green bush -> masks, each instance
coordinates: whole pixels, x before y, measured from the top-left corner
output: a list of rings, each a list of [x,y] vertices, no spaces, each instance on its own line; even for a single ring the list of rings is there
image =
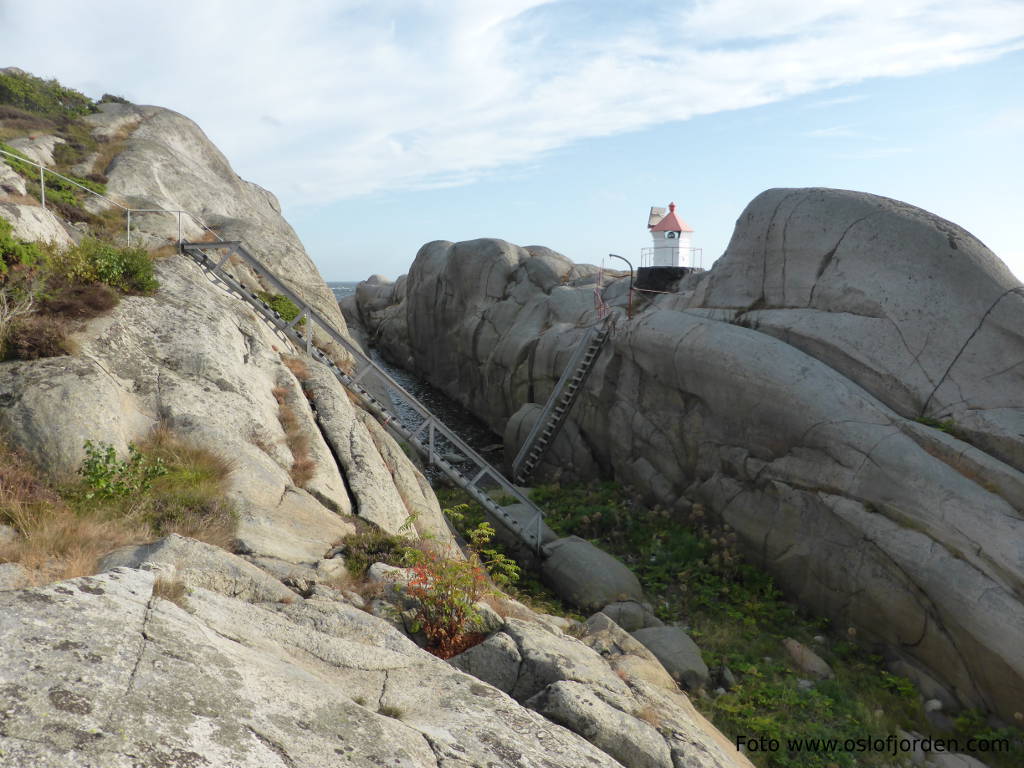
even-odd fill
[[[85,498],[90,499],[94,498],[107,499],[132,495],[149,491],[157,477],[167,474],[168,471],[161,458],[152,459],[144,456],[134,444],[129,445],[129,458],[118,461],[115,447],[106,443],[95,444],[87,439],[83,446],[87,456],[79,472],[87,488]]]
[[[94,102],[82,93],[63,86],[55,79],[46,80],[26,73],[0,73],[0,104],[10,105],[34,114],[53,118],[66,117],[78,117],[97,111]]]
[[[138,247],[118,247],[87,236],[80,243],[61,252],[50,253],[49,270],[54,277],[73,284],[78,283],[102,282],[125,293],[151,294],[160,286],[154,276],[153,262],[145,249]]]
[[[41,250],[36,244],[19,240],[13,236],[13,227],[7,220],[0,217],[0,284],[5,283],[13,269],[19,269],[23,270],[36,267],[43,261],[43,254]]]
[[[290,322],[299,315],[300,309],[289,299],[282,295],[265,292],[258,292],[259,298],[267,304],[281,316],[286,322]],[[300,328],[305,324],[305,318],[297,324]]]

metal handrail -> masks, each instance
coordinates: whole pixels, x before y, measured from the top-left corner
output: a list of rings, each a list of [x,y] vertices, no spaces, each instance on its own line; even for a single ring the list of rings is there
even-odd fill
[[[307,353],[331,365],[333,372],[346,387],[363,393],[368,405],[381,416],[385,427],[396,432],[426,454],[431,464],[438,466],[452,479],[472,494],[492,515],[534,548],[539,554],[543,535],[543,513],[533,502],[445,425],[386,372],[365,355],[246,249],[244,240],[226,242],[198,216],[188,211],[157,208],[141,209],[130,208],[24,156],[0,149],[2,154],[40,168],[41,203],[45,208],[45,173],[50,173],[125,211],[127,218],[127,241],[130,246],[132,213],[164,213],[178,215],[178,247],[188,252],[201,252],[205,248],[228,248],[246,261],[259,277],[269,280],[278,293],[286,297],[300,308],[300,314],[291,322],[277,327],[300,346],[305,345]],[[370,369],[398,394],[405,405],[413,409],[424,420],[414,429],[405,428],[396,417],[359,385],[358,380]],[[314,324],[349,353],[363,368],[354,378],[344,373],[318,348],[312,346]],[[535,511],[535,517],[526,525],[521,524],[483,491],[480,482],[489,476],[504,493]],[[435,453],[435,433],[439,433],[479,470],[473,478],[468,478],[449,462]],[[187,215],[204,230],[215,237],[217,241],[186,243],[181,238],[181,215]],[[259,300],[250,295],[243,286],[229,275],[218,275],[229,287],[270,318]],[[296,329],[304,316],[310,325],[304,338]],[[424,444],[420,436],[426,428],[428,443]],[[214,270],[222,266],[226,257]]]
[[[653,258],[657,251],[670,250],[675,250],[673,247],[667,246],[663,248],[648,247],[640,249],[641,261],[641,267],[648,267],[652,266]],[[699,268],[703,268],[703,248],[677,248],[681,252],[687,252],[691,255],[692,267]]]
[[[0,154],[7,156],[36,167],[40,172],[40,200],[42,207],[46,207],[45,189],[45,173],[61,179],[126,212],[127,221],[126,228],[126,243],[130,246],[131,228],[131,213],[164,213],[176,215],[178,220],[178,242],[182,240],[181,223],[182,214],[188,216],[205,231],[221,240],[220,236],[215,232],[197,215],[183,209],[166,209],[158,208],[136,209],[126,206],[107,196],[97,192],[81,183],[21,154],[15,153],[0,149]]]
[[[543,513],[530,499],[434,415],[382,368],[339,332],[245,248],[241,241],[221,241],[209,243],[181,243],[183,249],[189,256],[205,258],[207,266],[260,312],[269,317],[261,302],[249,293],[230,275],[221,275],[221,269],[232,253],[238,255],[266,285],[295,304],[300,311],[292,321],[275,323],[277,328],[298,344],[305,347],[307,353],[328,365],[342,384],[363,398],[371,409],[379,414],[385,427],[408,441],[427,458],[430,464],[437,466],[485,507],[489,513],[539,553],[542,540]],[[388,409],[361,386],[360,381],[366,374],[371,372],[393,391],[403,405],[413,410],[423,420],[412,427],[407,427]],[[312,343],[314,327],[318,327],[345,350],[356,363],[356,370],[350,374],[343,371]],[[534,510],[534,517],[524,526],[484,492],[481,482],[488,478],[517,503]],[[472,465],[474,476],[469,477],[436,451],[436,434],[442,437],[463,456],[459,461]],[[215,264],[204,251],[225,249],[229,252]],[[298,333],[297,328],[305,317],[308,325],[304,335]]]

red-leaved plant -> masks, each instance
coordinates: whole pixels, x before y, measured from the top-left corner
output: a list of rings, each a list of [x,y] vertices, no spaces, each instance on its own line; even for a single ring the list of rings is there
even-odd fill
[[[518,579],[520,569],[511,559],[493,549],[485,548],[494,535],[494,528],[484,521],[468,533],[468,552],[466,560],[450,558],[435,550],[407,549],[404,558],[414,574],[405,592],[417,601],[414,631],[422,630],[426,636],[429,650],[441,658],[448,658],[467,648],[466,637],[476,629],[480,616],[474,604],[487,594],[495,591],[493,585],[504,586]],[[451,517],[460,515],[466,504],[444,512]]]

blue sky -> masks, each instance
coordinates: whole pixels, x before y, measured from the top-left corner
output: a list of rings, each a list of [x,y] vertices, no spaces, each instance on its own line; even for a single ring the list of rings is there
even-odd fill
[[[107,91],[178,110],[199,122],[242,176],[272,189],[327,280],[356,280],[377,272],[393,278],[407,270],[419,246],[432,239],[458,240],[486,236],[551,247],[578,261],[595,263],[612,251],[633,258],[647,243],[647,208],[675,200],[709,263],[723,251],[743,206],[763,189],[780,186],[832,186],[878,193],[919,205],[966,227],[1024,277],[1024,87],[1024,3],[1019,0],[749,0],[611,2],[546,0],[311,0],[296,4],[188,0],[163,7],[113,0],[99,6],[68,2],[0,0],[0,22],[5,41],[1,63],[62,80],[96,97]],[[229,29],[235,44],[223,47]]]

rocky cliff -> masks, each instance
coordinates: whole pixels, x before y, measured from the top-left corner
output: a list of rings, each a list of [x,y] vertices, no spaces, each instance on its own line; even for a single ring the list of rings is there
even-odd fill
[[[700,501],[738,532],[749,556],[769,569],[791,596],[883,649],[891,664],[933,690],[938,679],[954,699],[1013,717],[1024,699],[1024,476],[1021,375],[1023,287],[987,248],[962,228],[912,206],[867,194],[825,189],[780,189],[763,192],[742,212],[727,251],[708,273],[689,275],[669,294],[638,294],[635,317],[625,318],[628,277],[605,277],[602,293],[617,315],[612,336],[541,473],[554,476],[610,474],[672,510]],[[506,436],[506,454],[513,455],[587,324],[594,323],[595,268],[575,265],[548,249],[480,240],[462,243],[432,242],[421,248],[407,278],[364,283],[357,294],[358,316],[386,356],[427,378]]]
[[[387,765],[420,766],[693,766],[749,768],[750,763],[694,710],[658,660],[603,615],[574,629],[509,601],[499,601],[502,615],[484,607],[488,641],[446,663],[421,649],[400,617],[409,601],[386,580],[370,588],[375,600],[335,588],[346,569],[333,544],[367,522],[396,533],[412,514],[416,533],[450,544],[451,536],[429,484],[381,425],[353,403],[327,368],[307,358],[192,262],[167,250],[154,264],[160,288],[151,296],[125,296],[111,312],[77,326],[74,354],[0,363],[0,422],[5,438],[55,483],[69,481],[83,463],[86,441],[111,445],[120,455],[158,426],[229,462],[227,495],[238,515],[233,552],[176,535],[111,552],[98,566],[98,575],[46,584],[49,562],[30,572],[2,559],[25,533],[0,524],[0,764],[16,766],[264,766]],[[82,176],[103,160],[108,193],[134,208],[188,209],[225,239],[244,239],[252,251],[345,333],[339,308],[269,193],[241,179],[192,121],[165,109],[113,103],[82,119],[111,154],[84,159]],[[17,236],[68,245],[82,237],[82,228],[28,199],[24,179],[0,174],[0,216],[14,223]],[[177,237],[177,215],[143,213],[132,220],[133,240],[158,247]],[[59,139],[38,134],[11,142],[24,154],[47,164]],[[206,230],[183,216],[184,237],[200,238]],[[299,443],[305,467],[300,480],[295,471]],[[0,519],[8,521],[7,497],[0,493]],[[96,200],[88,204],[101,216],[110,206]],[[240,272],[255,291],[259,280]]]

